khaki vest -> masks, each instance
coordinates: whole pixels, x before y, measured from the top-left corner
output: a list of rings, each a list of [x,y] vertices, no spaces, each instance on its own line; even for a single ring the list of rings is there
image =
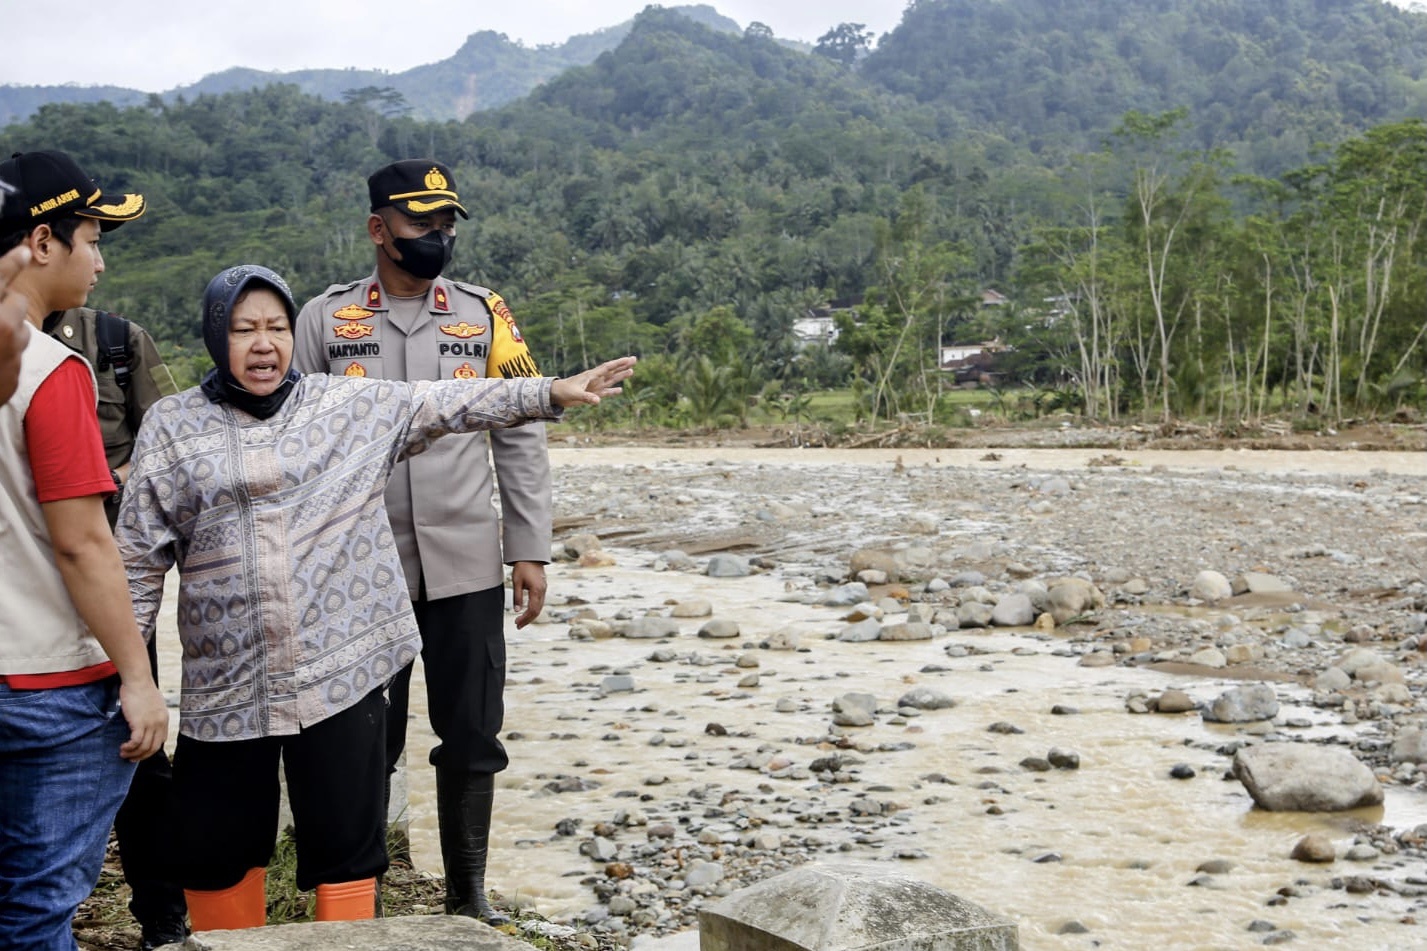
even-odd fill
[[[31,332],[22,359],[19,386],[11,400],[0,409],[0,606],[0,674],[29,674],[56,673],[85,668],[109,659],[78,615],[55,563],[53,548],[33,481],[25,438],[24,417],[38,388],[72,353],[68,348],[40,332]]]

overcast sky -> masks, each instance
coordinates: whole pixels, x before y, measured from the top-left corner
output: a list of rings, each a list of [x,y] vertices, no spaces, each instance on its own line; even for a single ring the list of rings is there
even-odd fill
[[[396,72],[450,57],[471,33],[491,29],[530,46],[552,43],[625,21],[648,5],[648,0],[379,0],[74,0],[53,5],[42,0],[0,0],[0,84],[110,84],[158,92],[196,81],[203,76],[233,66],[286,71],[305,68],[376,68]],[[898,25],[907,0],[718,0],[710,5],[745,28],[753,20],[767,24],[779,38],[813,41],[840,22],[861,23],[877,37]],[[673,0],[663,6],[685,5]]]

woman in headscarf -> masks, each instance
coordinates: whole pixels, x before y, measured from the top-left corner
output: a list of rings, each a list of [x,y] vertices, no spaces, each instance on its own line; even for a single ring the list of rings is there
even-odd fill
[[[420,640],[383,500],[392,465],[446,434],[497,428],[561,416],[561,408],[619,393],[635,358],[618,359],[568,379],[457,380],[418,383],[298,374],[290,368],[296,307],[284,280],[267,268],[245,265],[221,271],[208,285],[203,300],[203,334],[215,367],[197,387],[164,399],[149,409],[139,434],[116,530],[141,631],[152,638],[166,572],[176,561],[180,575],[177,622],[183,649],[180,723],[174,767],[181,874],[195,931],[265,924],[264,871],[274,849],[279,806],[278,761],[283,763],[295,829],[298,888],[317,890],[317,920],[373,917],[376,879],[388,866],[384,838],[384,685],[419,652]]]

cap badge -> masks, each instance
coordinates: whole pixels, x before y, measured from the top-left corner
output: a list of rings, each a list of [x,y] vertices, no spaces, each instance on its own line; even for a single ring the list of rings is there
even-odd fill
[[[438,168],[433,167],[426,173],[424,181],[427,188],[433,191],[445,191],[449,190],[449,182]]]

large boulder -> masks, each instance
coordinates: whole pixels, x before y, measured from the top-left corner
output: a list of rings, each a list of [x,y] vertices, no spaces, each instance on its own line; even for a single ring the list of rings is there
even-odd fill
[[[1017,951],[1019,945],[1015,923],[929,884],[893,872],[885,865],[851,863],[803,866],[746,887],[699,911],[700,951],[853,951],[857,949],[903,949],[919,951]]]
[[[1384,791],[1369,768],[1344,749],[1295,743],[1269,743],[1239,749],[1233,761],[1233,771],[1259,807],[1269,811],[1333,812],[1383,804]]]

